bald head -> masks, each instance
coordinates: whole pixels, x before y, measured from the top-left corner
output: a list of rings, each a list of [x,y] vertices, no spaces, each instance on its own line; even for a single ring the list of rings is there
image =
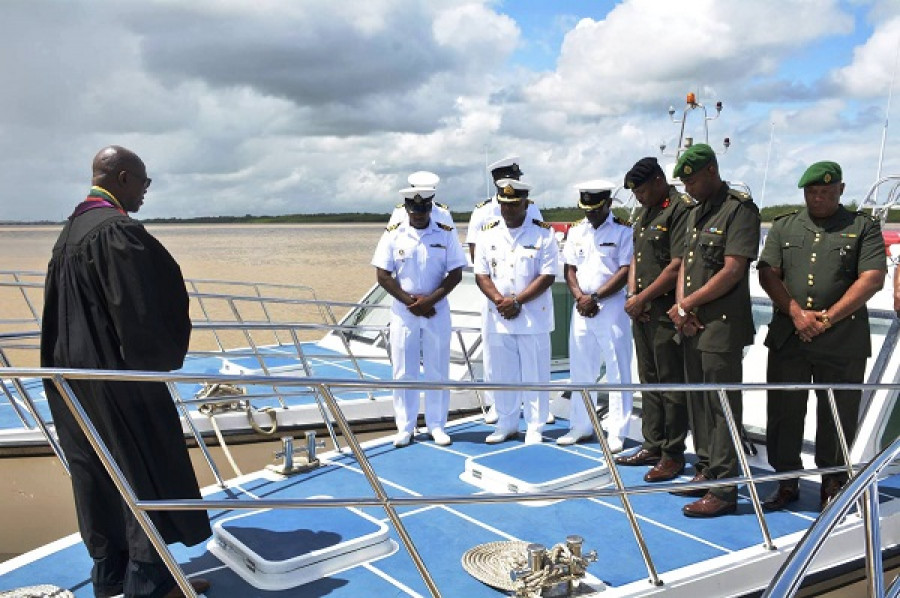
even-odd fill
[[[110,145],[102,149],[95,155],[92,165],[92,184],[102,187],[114,195],[128,212],[137,212],[143,202],[143,198],[151,179],[147,176],[145,164],[135,153],[123,147],[115,145]]]

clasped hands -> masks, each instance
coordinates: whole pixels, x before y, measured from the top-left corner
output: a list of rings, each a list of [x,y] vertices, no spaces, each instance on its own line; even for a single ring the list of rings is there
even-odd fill
[[[576,309],[579,314],[584,317],[591,318],[597,315],[599,308],[598,304],[593,299],[590,294],[582,294],[576,301]]]
[[[509,320],[514,319],[521,313],[521,305],[515,297],[511,296],[500,296],[493,301],[499,312],[502,317]]]
[[[668,310],[667,315],[673,322],[680,333],[687,337],[694,337],[699,331],[704,329],[704,325],[693,311],[684,310],[685,316],[679,315],[679,304],[676,303]]]
[[[634,295],[626,299],[624,309],[628,316],[635,321],[640,323],[647,322],[650,320],[649,308],[650,309],[649,304],[639,299],[639,295]]]
[[[430,318],[437,314],[433,302],[429,300],[427,296],[410,294],[409,296],[412,300],[412,303],[406,304],[407,308],[413,315],[423,317]]]
[[[792,311],[791,316],[795,329],[795,334],[799,336],[800,340],[807,343],[830,328],[831,324],[830,320],[826,314],[826,310],[817,311],[798,309]]]

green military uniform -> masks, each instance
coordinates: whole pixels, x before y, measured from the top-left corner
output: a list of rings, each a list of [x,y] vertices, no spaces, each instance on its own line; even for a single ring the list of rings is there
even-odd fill
[[[757,256],[760,239],[760,220],[758,208],[748,194],[731,189],[725,183],[711,198],[689,211],[683,268],[684,274],[682,293],[685,298],[704,286],[724,265],[726,256],[741,256],[753,261]],[[752,344],[755,333],[749,289],[749,266],[738,284],[724,295],[697,308],[695,313],[704,327],[694,337],[684,337],[685,375],[688,383],[740,383],[742,379],[742,347]],[[718,394],[714,392],[691,392],[688,401],[688,413],[698,459],[697,470],[710,480],[737,476],[739,472],[736,449],[730,434]],[[737,424],[742,421],[742,404],[740,391],[728,392],[728,399]],[[710,489],[718,498],[732,502],[736,500],[736,487]]]
[[[693,200],[670,185],[668,198],[658,206],[641,208],[636,217],[634,226],[635,293],[639,293],[653,282],[669,264],[673,256],[680,256],[684,248],[687,216]],[[649,302],[649,320],[645,322],[634,320],[632,326],[639,377],[641,384],[684,383],[684,364],[682,347],[676,340],[676,330],[667,312],[675,302],[675,289]],[[683,462],[688,423],[687,402],[684,393],[642,391],[642,418],[643,448]]]
[[[862,212],[851,212],[839,205],[837,211],[823,223],[814,222],[806,209],[776,219],[766,240],[759,266],[781,269],[783,281],[791,297],[807,310],[822,311],[836,303],[865,270],[886,270],[885,251],[879,223]],[[768,378],[769,383],[797,382],[804,383],[863,383],[867,357],[872,353],[867,308],[863,306],[808,342],[801,342],[789,314],[775,309],[765,343],[769,349]],[[802,469],[801,452],[808,391],[771,390],[768,394],[767,447],[769,464],[778,472]],[[844,463],[826,392],[817,390],[816,463],[818,467],[833,467]],[[834,390],[839,415],[848,443],[856,436],[861,391]],[[843,483],[847,478],[846,474],[834,474],[829,476]]]

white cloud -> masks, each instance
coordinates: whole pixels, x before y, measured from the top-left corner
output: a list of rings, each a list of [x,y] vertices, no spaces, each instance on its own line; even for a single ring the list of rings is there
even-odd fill
[[[892,79],[892,75],[900,49],[900,15],[895,15],[890,19],[877,23],[873,34],[865,43],[855,49],[852,63],[835,71],[832,75],[832,80],[843,93],[856,97],[868,98],[885,96]]]

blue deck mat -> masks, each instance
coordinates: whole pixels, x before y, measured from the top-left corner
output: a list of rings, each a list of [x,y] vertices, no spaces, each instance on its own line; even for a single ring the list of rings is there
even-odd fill
[[[546,505],[505,504],[410,506],[399,509],[403,522],[444,596],[490,597],[504,595],[484,585],[464,572],[459,560],[466,550],[482,543],[513,538],[552,546],[574,532],[584,536],[586,550],[597,550],[599,558],[588,572],[615,587],[647,579],[647,571],[618,497],[561,501]],[[762,537],[745,489],[741,491],[738,514],[710,520],[685,518],[680,508],[692,499],[665,494],[632,496],[630,500],[657,571],[663,579],[668,571],[745,548],[761,546]],[[243,598],[255,596],[316,596],[343,597],[405,595],[404,586],[421,595],[429,595],[408,553],[402,547],[393,555],[292,590],[265,593],[251,588],[205,551],[205,544],[188,549],[177,544],[173,551],[187,573],[201,573],[214,582],[208,598]],[[440,448],[424,438],[401,450],[389,444],[371,447],[366,453],[390,496],[415,494],[478,494],[481,490],[460,480],[466,457],[524,444],[512,442],[487,447],[482,440],[491,427],[468,422],[450,430],[454,445]],[[334,463],[307,473],[274,482],[261,477],[245,481],[239,488],[264,498],[284,498],[328,495],[338,497],[373,497],[373,491],[351,456],[332,456]],[[54,554],[53,562],[40,561],[0,577],[0,589],[48,582],[74,589],[79,598],[92,595],[87,579],[91,563],[80,543]],[[766,514],[766,521],[774,538],[805,529],[818,514],[818,484],[802,479],[800,500],[785,511]],[[627,486],[641,486],[646,467],[620,467],[620,473]],[[319,509],[295,517],[285,510],[278,529],[302,528],[302,517],[324,513]],[[900,494],[900,475],[881,483],[882,501]],[[599,458],[597,442],[574,446],[574,450]],[[247,501],[237,488],[210,496]],[[383,522],[389,521],[382,508],[368,508],[364,511]],[[213,522],[235,515],[237,511],[211,512]],[[562,424],[547,427],[548,437],[564,431]],[[759,494],[764,497],[771,484],[760,485]],[[316,529],[328,530],[325,516]],[[396,531],[389,523],[391,537],[399,543]],[[687,480],[692,472],[690,467],[682,479]]]

